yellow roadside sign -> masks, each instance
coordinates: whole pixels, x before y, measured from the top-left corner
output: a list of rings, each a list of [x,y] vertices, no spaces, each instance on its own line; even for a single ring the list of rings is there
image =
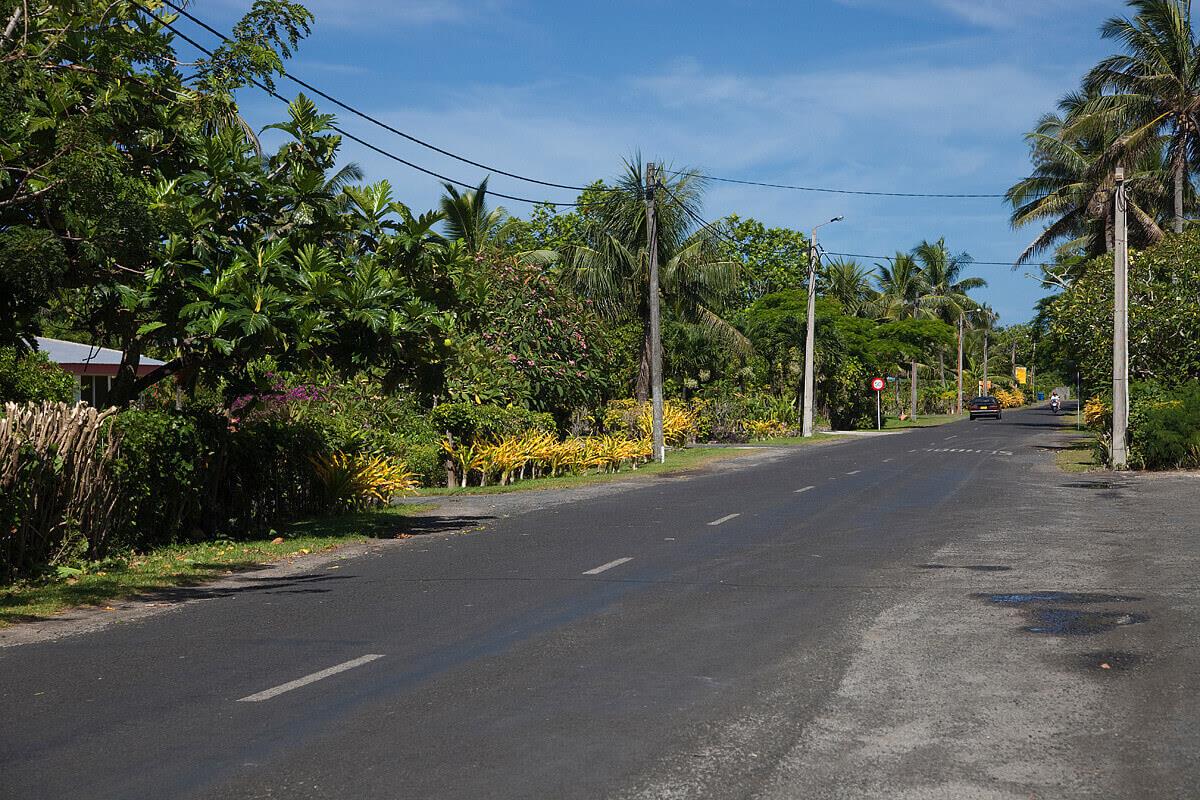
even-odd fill
[[[1021,385],[1025,385],[1027,382],[1027,367],[1016,367],[1015,373],[1017,382]]]

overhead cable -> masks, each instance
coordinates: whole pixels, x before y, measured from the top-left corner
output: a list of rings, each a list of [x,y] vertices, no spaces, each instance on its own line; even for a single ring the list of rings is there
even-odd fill
[[[334,124],[328,124],[329,129],[383,156],[415,170],[461,188],[476,189],[477,187],[469,183],[449,177],[409,161],[366,141]],[[185,34],[177,28],[134,0],[134,4],[140,10],[190,45],[211,58],[215,56],[213,52]],[[516,196],[488,190],[488,194],[501,198],[533,205],[548,205],[568,207],[581,207],[594,204],[574,202],[559,202]],[[242,77],[261,90],[288,105],[292,102],[253,77],[243,74]]]
[[[1004,199],[1006,194],[964,193],[931,193],[874,191],[842,189],[764,182],[715,176],[701,173],[701,177],[709,181],[795,191],[865,196],[911,198],[968,199]],[[683,174],[677,172],[671,174]]]
[[[327,93],[285,70],[280,70],[283,76],[310,92],[335,105],[381,128],[437,153],[492,173],[533,184],[576,191],[585,191],[588,187],[564,184],[534,178],[511,172],[479,162],[445,149],[399,129]],[[161,0],[164,4],[192,22],[227,43],[231,41],[228,36],[192,14],[171,0]]]

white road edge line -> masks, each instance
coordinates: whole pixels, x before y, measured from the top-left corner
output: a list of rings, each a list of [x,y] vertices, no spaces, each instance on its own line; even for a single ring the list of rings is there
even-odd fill
[[[237,702],[261,702],[275,697],[284,693],[363,665],[384,657],[380,654],[368,654],[360,657],[311,674],[266,690],[238,699]]]
[[[612,561],[593,569],[583,572],[582,575],[597,575],[633,560],[633,557],[626,557]]]
[[[801,494],[812,490],[816,487],[810,485],[797,490],[793,493]]]
[[[723,524],[742,515],[739,513],[733,513],[708,523],[709,526],[718,526]]]

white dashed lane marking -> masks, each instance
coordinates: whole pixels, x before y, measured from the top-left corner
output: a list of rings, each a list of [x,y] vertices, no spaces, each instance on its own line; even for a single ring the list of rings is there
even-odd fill
[[[733,513],[708,523],[709,526],[718,526],[723,524],[731,520],[740,516],[740,513]]]
[[[795,493],[800,494],[805,493],[814,489],[816,487],[811,485],[802,488],[795,491]]]
[[[246,697],[241,698],[236,702],[258,702],[265,701],[284,693],[363,665],[383,657],[379,654],[369,654],[311,674]]]
[[[845,474],[849,476],[855,475],[860,473],[862,471],[860,470],[853,470],[846,473]]]
[[[600,566],[582,573],[584,575],[597,575],[616,567],[631,561],[633,557],[626,557],[612,561]]]

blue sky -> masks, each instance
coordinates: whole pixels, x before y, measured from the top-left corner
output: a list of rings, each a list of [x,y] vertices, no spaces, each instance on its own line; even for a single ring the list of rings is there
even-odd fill
[[[1098,25],[1124,9],[1122,0],[834,0],[730,3],[611,0],[604,3],[515,0],[309,0],[317,23],[289,69],[310,82],[410,133],[487,164],[570,185],[617,174],[621,158],[635,153],[731,178],[864,190],[1000,194],[1029,169],[1023,133],[1113,45],[1099,40]],[[830,251],[886,255],[944,235],[950,247],[988,262],[1012,259],[1037,232],[1010,230],[1001,200],[921,200],[848,197],[713,184],[703,211],[711,219],[735,212],[773,225],[803,229],[842,213],[846,221],[822,230],[821,242]],[[979,266],[972,270],[991,282],[981,295],[1009,323],[1027,320],[1043,290],[1021,270]],[[434,207],[441,189],[434,180],[347,142],[344,154],[364,166],[370,180],[390,179],[399,198],[417,210]],[[411,161],[470,183],[482,177],[480,172],[341,114],[346,129]],[[190,9],[224,30],[249,6],[249,0],[206,0]],[[247,92],[241,99],[247,116],[258,125],[278,120],[282,109],[271,99]],[[572,193],[535,187],[496,176],[490,186],[503,192],[569,202]],[[505,203],[511,213],[525,213],[525,205]]]

